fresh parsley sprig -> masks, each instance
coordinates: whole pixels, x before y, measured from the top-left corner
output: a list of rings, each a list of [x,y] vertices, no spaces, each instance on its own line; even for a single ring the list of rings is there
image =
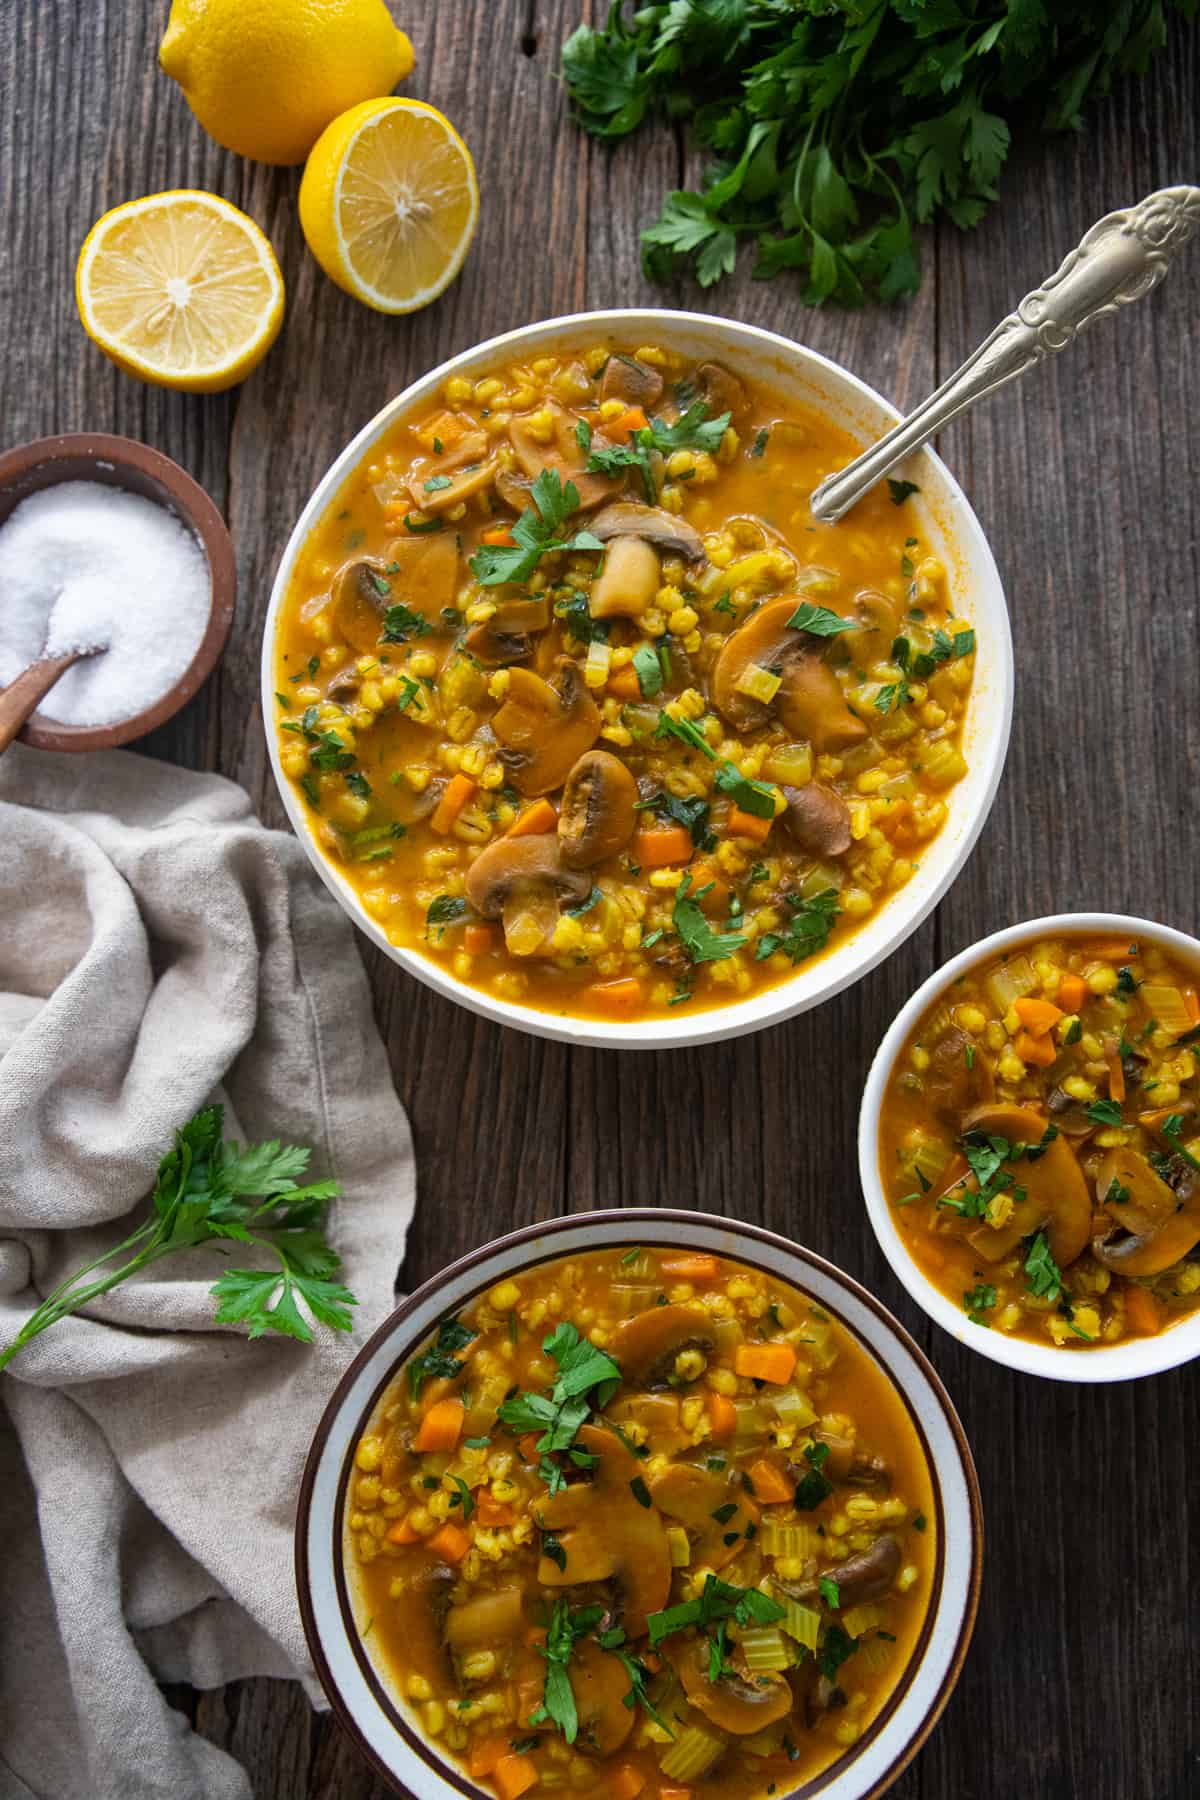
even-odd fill
[[[581,446],[589,455],[587,471],[613,476],[631,467],[638,470],[647,504],[655,505],[658,497],[651,456],[654,451],[665,456],[678,450],[693,449],[711,454],[719,448],[732,416],[728,411],[710,419],[705,402],[696,400],[676,420],[669,423],[656,418],[631,433],[627,444],[593,447],[591,429],[586,421],[581,421],[576,433]]]
[[[823,950],[840,915],[839,895],[837,889],[830,887],[809,897],[787,895],[787,902],[791,910],[784,931],[765,933],[759,940],[755,954],[756,960],[763,960],[778,950],[783,950],[795,964]]]
[[[498,1409],[498,1420],[516,1434],[538,1432],[539,1471],[553,1494],[565,1483],[562,1471],[550,1458],[557,1452],[566,1452],[577,1466],[586,1467],[595,1459],[575,1445],[576,1434],[593,1410],[602,1410],[614,1394],[621,1378],[620,1366],[606,1352],[580,1336],[576,1328],[564,1320],[543,1341],[542,1349],[558,1364],[558,1373],[549,1395],[523,1390],[503,1402]]]
[[[731,956],[748,941],[744,934],[733,932],[720,932],[714,929],[702,911],[699,902],[715,885],[710,882],[692,893],[693,877],[685,873],[677,887],[673,910],[673,926],[693,964],[723,960]]]
[[[274,1141],[243,1147],[223,1141],[224,1108],[212,1105],[196,1114],[179,1132],[158,1167],[149,1217],[123,1240],[71,1275],[48,1295],[0,1355],[1,1370],[40,1333],[169,1254],[229,1241],[260,1249],[276,1259],[278,1268],[227,1271],[209,1291],[220,1302],[214,1316],[219,1323],[245,1323],[252,1339],[272,1331],[307,1343],[314,1333],[298,1302],[302,1300],[312,1320],[338,1331],[350,1331],[355,1297],[335,1279],[341,1261],[321,1231],[328,1203],[342,1191],[333,1180],[300,1185],[312,1151]]]
[[[722,1581],[713,1574],[708,1574],[700,1597],[648,1615],[647,1622],[651,1647],[656,1648],[670,1635],[693,1626],[703,1631],[711,1624],[732,1619],[744,1627],[772,1625],[785,1616],[785,1608],[756,1588],[739,1587]]]
[[[543,468],[531,488],[532,505],[524,510],[512,528],[513,545],[482,545],[471,559],[470,566],[481,586],[523,581],[532,573],[541,557],[551,551],[602,550],[604,546],[595,535],[585,530],[565,539],[559,535],[568,518],[579,508],[579,492],[572,480],[563,483],[557,471]]]

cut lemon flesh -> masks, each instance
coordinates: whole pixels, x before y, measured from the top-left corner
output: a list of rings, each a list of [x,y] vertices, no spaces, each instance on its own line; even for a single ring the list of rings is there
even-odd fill
[[[328,275],[346,291],[380,311],[406,314],[430,302],[456,277],[469,249],[478,218],[478,192],[473,161],[465,144],[444,116],[431,106],[405,99],[366,101],[335,120],[318,141],[306,167],[300,195],[301,222],[310,248]]]
[[[270,349],[283,317],[284,285],[271,245],[256,224],[236,207],[213,195],[195,190],[176,190],[131,201],[108,212],[94,226],[81,250],[76,273],[76,298],[82,322],[91,339],[124,369],[150,382],[187,391],[218,391],[244,379]]]

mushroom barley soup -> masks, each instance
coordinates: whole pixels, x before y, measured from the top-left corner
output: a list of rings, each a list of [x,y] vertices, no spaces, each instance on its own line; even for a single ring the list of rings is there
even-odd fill
[[[347,1501],[345,1540],[362,1632],[428,1738],[506,1800],[542,1788],[620,1800],[681,1800],[695,1790],[747,1798],[792,1791],[854,1745],[887,1701],[916,1646],[928,1608],[936,1548],[930,1475],[914,1427],[890,1382],[849,1333],[808,1298],[761,1273],[715,1256],[628,1248],[554,1261],[502,1283],[439,1329],[393,1380],[357,1448]]]
[[[628,357],[598,344],[574,354],[537,356],[473,382],[460,375],[377,446],[311,535],[286,598],[275,652],[283,770],[303,794],[314,835],[386,934],[496,997],[562,1014],[638,1019],[678,1005],[709,1007],[773,984],[858,926],[903,885],[946,818],[949,792],[966,772],[960,741],[974,664],[974,631],[954,614],[943,566],[922,541],[908,483],[894,482],[864,499],[848,524],[816,526],[807,495],[858,447],[824,416],[781,407],[773,390],[651,345]]]
[[[898,1230],[920,1268],[975,1324],[1076,1350],[1158,1332],[1200,1307],[1200,1148],[1196,1046],[1200,1036],[1196,975],[1152,942],[1070,935],[997,956],[957,980],[927,1012],[903,1049],[890,1080],[881,1117],[881,1174]]]

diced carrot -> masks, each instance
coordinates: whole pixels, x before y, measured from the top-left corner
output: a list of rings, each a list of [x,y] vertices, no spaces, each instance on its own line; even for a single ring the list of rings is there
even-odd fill
[[[450,1451],[456,1447],[461,1433],[465,1410],[461,1399],[450,1397],[436,1402],[428,1408],[422,1419],[412,1446],[417,1452]]]
[[[692,1790],[685,1788],[660,1784],[658,1790],[658,1800],[692,1800]]]
[[[794,1497],[794,1484],[788,1482],[781,1472],[765,1459],[760,1459],[750,1467],[749,1476],[756,1497],[763,1505],[783,1504],[790,1503]]]
[[[413,510],[411,501],[403,498],[398,498],[387,503],[384,508],[384,518],[386,523],[397,523]]]
[[[692,837],[686,827],[674,825],[641,828],[634,837],[632,853],[635,861],[646,869],[686,863],[690,858],[693,846]]]
[[[630,977],[617,980],[590,984],[583,992],[581,997],[586,1004],[602,1011],[619,1016],[632,1017],[641,1009],[644,997],[640,982],[635,978]]]
[[[644,1788],[646,1779],[644,1773],[631,1764],[623,1764],[608,1776],[607,1785],[609,1800],[635,1800]]]
[[[730,809],[726,822],[727,835],[745,838],[757,843],[765,842],[774,822],[773,817],[762,818],[744,811],[734,804]]]
[[[508,1736],[503,1735],[486,1739],[472,1745],[468,1757],[468,1772],[474,1777],[490,1775],[503,1757],[509,1754],[511,1746]]]
[[[409,1523],[407,1517],[393,1523],[386,1534],[388,1541],[400,1545],[407,1545],[417,1541],[420,1535]]]
[[[464,948],[469,955],[482,955],[490,953],[497,946],[497,936],[495,927],[487,923],[478,922],[467,924],[464,931]]]
[[[492,1779],[502,1800],[514,1800],[539,1782],[540,1776],[536,1765],[530,1757],[509,1753],[498,1762],[492,1772]]]
[[[699,896],[700,909],[708,916],[723,916],[727,908],[731,891],[729,885],[717,869],[709,862],[699,862],[692,866],[692,885],[689,891],[692,896]]]
[[[512,1506],[496,1501],[487,1489],[480,1489],[476,1496],[476,1516],[481,1525],[491,1528],[507,1526],[514,1522],[515,1515]]]
[[[1155,1131],[1159,1129],[1173,1113],[1181,1110],[1178,1106],[1174,1107],[1167,1106],[1141,1112],[1138,1116],[1138,1124],[1146,1129]]]
[[[640,406],[635,405],[629,407],[616,423],[615,432],[623,434],[630,434],[637,430],[646,429],[649,423],[646,413]]]
[[[1161,1313],[1154,1295],[1144,1288],[1131,1284],[1126,1287],[1125,1298],[1125,1318],[1129,1329],[1139,1335],[1149,1335],[1157,1333],[1161,1326]]]
[[[457,773],[451,779],[442,793],[430,819],[431,828],[441,834],[447,834],[476,789],[475,781],[461,773]]]
[[[719,1271],[719,1265],[715,1256],[701,1253],[693,1253],[663,1259],[659,1266],[661,1273],[682,1280],[703,1282],[715,1279]]]
[[[1057,992],[1059,1000],[1065,1013],[1076,1013],[1084,1003],[1087,993],[1086,983],[1081,976],[1069,972],[1061,976]]]
[[[480,535],[481,542],[487,545],[502,546],[511,546],[516,542],[509,525],[486,528]]]
[[[431,449],[435,448],[435,439],[446,451],[456,446],[466,434],[466,423],[457,415],[443,410],[413,429],[417,439]]]
[[[1185,986],[1183,990],[1183,997],[1185,1006],[1192,1024],[1200,1023],[1200,998],[1195,987]]]
[[[1034,998],[1020,997],[1014,1001],[1014,1010],[1031,1037],[1037,1038],[1046,1036],[1064,1015],[1059,1007],[1047,1001]]]
[[[609,693],[623,700],[637,700],[641,698],[641,688],[639,678],[635,667],[631,664],[611,673],[608,677],[607,686]]]
[[[457,1564],[462,1561],[470,1548],[471,1538],[470,1534],[456,1523],[447,1521],[427,1541],[428,1546],[442,1560],[450,1564]]]
[[[511,837],[518,837],[526,835],[538,835],[554,831],[557,826],[557,813],[549,800],[543,798],[535,801],[521,812],[505,834]]]
[[[707,1402],[713,1440],[722,1441],[732,1436],[736,1428],[736,1410],[730,1400],[724,1396],[711,1392],[707,1396]]]
[[[540,1454],[537,1447],[540,1435],[539,1433],[532,1432],[522,1435],[518,1440],[518,1447],[523,1458],[527,1462],[537,1462]]]
[[[1047,1067],[1056,1060],[1058,1050],[1052,1038],[1048,1036],[1034,1036],[1027,1030],[1022,1029],[1013,1040],[1013,1047],[1016,1054],[1024,1063]]]
[[[796,1351],[787,1343],[769,1342],[758,1344],[744,1343],[736,1347],[734,1357],[735,1372],[739,1375],[776,1384],[786,1383],[793,1373],[796,1362]]]
[[[1110,1098],[1117,1103],[1123,1102],[1126,1096],[1126,1083],[1124,1069],[1116,1044],[1109,1048],[1106,1044],[1105,1057],[1108,1067],[1108,1085]]]

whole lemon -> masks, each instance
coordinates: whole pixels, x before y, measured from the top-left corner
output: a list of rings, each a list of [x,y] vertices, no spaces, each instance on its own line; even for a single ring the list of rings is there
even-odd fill
[[[342,112],[364,100],[388,94],[413,66],[413,50],[407,35],[393,24],[383,0],[174,0],[158,58],[164,72],[179,83],[194,114],[206,131],[224,147],[253,160],[282,165],[302,163],[325,127]]]

